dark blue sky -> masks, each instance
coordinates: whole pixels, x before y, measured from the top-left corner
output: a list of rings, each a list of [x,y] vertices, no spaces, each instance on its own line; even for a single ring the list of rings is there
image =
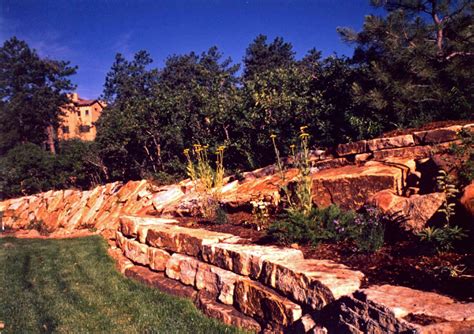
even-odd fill
[[[102,91],[105,76],[113,61],[115,53],[120,52],[130,58],[137,50],[144,49],[151,53],[155,66],[161,67],[168,55],[186,53],[191,51],[202,52],[215,44],[225,56],[230,56],[236,62],[240,62],[249,43],[260,33],[268,35],[270,39],[279,36],[292,43],[299,59],[313,46],[327,56],[333,53],[351,55],[353,50],[341,41],[336,31],[337,26],[349,26],[359,30],[362,26],[364,15],[373,12],[368,0],[176,0],[129,0],[125,1],[113,0],[0,0],[0,43],[14,35],[25,40],[43,56],[70,61],[80,67],[73,80],[78,86],[79,95],[87,98],[97,97]]]

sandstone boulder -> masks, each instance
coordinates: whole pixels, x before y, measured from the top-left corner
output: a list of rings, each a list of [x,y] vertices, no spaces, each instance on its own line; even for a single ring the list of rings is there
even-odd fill
[[[466,186],[463,192],[463,194],[460,200],[460,202],[463,206],[467,213],[472,217],[474,217],[474,180],[470,185]]]
[[[384,190],[377,193],[368,201],[372,204],[380,208],[382,212],[392,215],[400,215],[405,219],[402,223],[402,227],[407,231],[418,232],[422,230],[444,202],[446,198],[445,193],[434,193],[422,195],[414,195],[407,197],[398,196],[389,190]]]
[[[339,168],[323,170],[312,175],[313,183],[313,200],[318,206],[325,207],[335,203],[345,209],[357,209],[364,205],[371,196],[380,191],[386,189],[390,189],[399,194],[404,184],[404,170],[398,167],[384,164],[379,162],[372,162],[363,166],[347,166]]]
[[[143,265],[148,265],[149,263],[148,249],[149,247],[134,240],[126,238],[121,240],[122,244],[122,249],[126,257],[135,263]]]

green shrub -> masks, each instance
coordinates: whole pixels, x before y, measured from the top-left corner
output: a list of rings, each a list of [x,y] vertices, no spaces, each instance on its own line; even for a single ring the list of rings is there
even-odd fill
[[[440,228],[434,227],[428,227],[422,230],[418,235],[422,241],[426,244],[431,248],[439,252],[445,252],[454,249],[454,242],[461,240],[467,236],[464,232],[463,229],[457,226],[452,227],[448,225],[446,225]]]
[[[379,249],[383,246],[385,239],[385,228],[390,218],[382,213],[376,208],[368,206],[370,207],[364,207],[361,212],[357,214],[350,232],[349,236],[355,243],[358,249],[359,250],[365,252],[373,252]]]
[[[316,208],[312,209],[308,216],[301,211],[296,211],[288,210],[284,217],[270,226],[268,230],[268,234],[272,239],[285,244],[295,243],[308,244],[315,246],[321,242],[353,241],[359,251],[368,252],[374,252],[383,246],[385,239],[385,227],[392,218],[382,214],[378,209],[371,207],[364,207],[358,214],[351,211],[343,211],[337,205],[333,205],[322,209]]]
[[[284,244],[296,243],[316,245],[322,241],[336,241],[345,239],[350,232],[352,224],[354,220],[354,211],[343,212],[337,205],[332,205],[324,209],[317,208],[313,208],[307,216],[301,211],[296,211],[290,210],[278,221],[270,225],[268,231],[268,235],[273,239]]]

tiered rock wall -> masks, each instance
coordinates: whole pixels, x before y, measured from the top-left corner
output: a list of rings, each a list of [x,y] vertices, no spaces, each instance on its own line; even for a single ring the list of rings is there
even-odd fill
[[[438,330],[460,333],[474,330],[474,303],[465,304],[457,303],[446,296],[391,285],[377,286],[359,289],[365,277],[361,272],[352,270],[345,266],[329,260],[304,259],[302,252],[296,249],[254,245],[247,240],[228,234],[176,226],[173,221],[157,218],[121,217],[121,226],[116,236],[116,245],[131,262],[122,261],[122,270],[128,276],[137,278],[153,286],[160,286],[165,278],[175,280],[200,292],[191,295],[199,307],[207,314],[230,324],[257,331],[266,330],[273,332],[312,333],[388,333],[413,332],[434,333]],[[142,267],[146,267],[155,272],[164,272],[164,275],[152,274]]]
[[[333,203],[347,209],[357,209],[380,191],[390,191],[390,202],[397,203],[397,210],[406,197],[398,198],[393,197],[416,193],[420,180],[420,172],[416,170],[419,162],[446,151],[457,139],[460,130],[474,131],[474,124],[469,124],[413,133],[406,135],[362,141],[340,145],[336,149],[312,156],[313,200],[318,206],[326,206]],[[4,227],[15,229],[38,228],[45,232],[62,231],[66,233],[74,230],[87,228],[100,231],[115,230],[118,223],[117,218],[123,214],[132,214],[145,215],[149,213],[165,216],[196,215],[199,211],[199,196],[193,191],[192,182],[186,180],[176,185],[157,187],[145,180],[140,181],[131,181],[124,185],[118,182],[96,187],[91,191],[63,190],[53,191],[4,201],[0,203],[0,210],[3,214],[2,223]],[[250,172],[244,173],[244,180],[239,181],[227,178],[227,182],[222,191],[222,203],[235,210],[248,208],[251,199],[262,198],[275,205],[279,199],[279,186],[282,182],[273,165]],[[286,178],[290,183],[297,174],[297,170],[289,169]],[[437,196],[437,204],[443,198]],[[420,198],[421,203],[428,198]]]

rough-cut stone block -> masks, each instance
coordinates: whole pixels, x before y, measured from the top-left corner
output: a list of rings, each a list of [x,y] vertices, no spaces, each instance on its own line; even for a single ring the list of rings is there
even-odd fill
[[[384,149],[395,148],[399,148],[412,146],[416,145],[413,136],[410,134],[406,135],[402,135],[393,137],[384,138],[380,138],[369,140],[367,142],[368,149],[371,151],[376,151]]]
[[[350,164],[349,160],[344,157],[339,157],[341,158],[335,158],[323,160],[310,161],[311,167],[314,167],[320,170],[332,168],[337,168],[345,166]]]
[[[300,250],[289,248],[281,248],[274,246],[263,246],[248,244],[236,244],[221,243],[217,244],[203,245],[202,257],[205,261],[238,274],[252,277],[257,280],[262,270],[263,262],[267,261],[271,262],[285,259],[292,260],[296,260],[303,259],[303,254]]]
[[[152,247],[148,247],[148,252],[149,266],[152,270],[159,271],[165,271],[166,269],[166,265],[171,256],[169,253],[164,250]]]
[[[163,224],[162,225],[149,227],[146,239],[147,244],[158,248],[162,248],[170,251],[184,254],[196,257],[200,255],[203,245],[207,245],[221,242],[227,240],[236,240],[235,236],[230,234],[214,232],[201,229],[194,229],[171,225]]]
[[[196,288],[199,290],[204,289],[217,296],[219,301],[225,304],[232,305],[234,300],[234,295],[235,283],[242,277],[234,273],[209,264],[200,262],[196,274]]]
[[[154,272],[145,267],[139,266],[135,266],[126,269],[124,273],[127,277],[134,279],[142,283],[147,285],[158,289],[164,292],[178,297],[182,297],[189,298],[194,300],[198,292],[191,287],[184,285],[176,280],[165,277],[163,272]]]
[[[166,273],[168,277],[181,281],[183,284],[195,286],[199,290],[203,289],[207,291],[218,298],[222,303],[232,305],[234,300],[234,292],[235,284],[240,278],[240,276],[226,270],[199,261],[195,258],[179,254],[173,254],[166,267]]]
[[[302,310],[300,306],[281,296],[271,289],[257,282],[251,280],[247,278],[243,278],[236,283],[234,299],[236,307],[243,313],[261,321],[267,322],[271,322],[285,326],[287,326],[302,317]]]
[[[198,293],[195,303],[198,308],[206,315],[212,318],[217,319],[221,321],[226,324],[237,327],[242,328],[254,332],[261,332],[261,327],[258,322],[251,318],[239,312],[231,306],[227,305],[223,305],[219,303],[214,300],[212,295],[210,295],[203,290]]]
[[[426,292],[399,286],[383,285],[381,286],[373,286],[369,288],[361,290],[366,299],[378,304],[383,305],[388,308],[399,318],[405,317],[410,314],[438,318],[447,321],[457,321],[474,320],[474,303],[457,303],[451,298],[430,292]]]
[[[453,141],[458,139],[458,134],[461,130],[463,126],[451,126],[451,127],[415,132],[413,134],[416,144],[435,144],[449,141]]]
[[[179,254],[173,254],[167,263],[166,268],[166,275],[170,278],[181,281],[185,285],[195,286],[195,282],[198,266],[200,261],[192,257],[187,256]]]
[[[122,215],[119,219],[120,221],[120,228],[123,235],[132,238],[138,237],[138,231],[140,227],[162,226],[162,224],[175,223],[178,221],[171,219],[142,217]],[[143,229],[141,237],[146,239],[146,233]],[[140,242],[144,243],[144,240]]]
[[[123,273],[129,268],[133,267],[134,265],[129,259],[124,256],[121,250],[117,248],[113,249],[114,248],[108,248],[108,254],[115,260],[116,266],[116,267],[119,271],[119,272]]]
[[[429,157],[433,154],[433,148],[429,146],[414,146],[410,147],[402,148],[386,149],[374,152],[374,160],[384,160],[388,158],[404,158],[417,159],[421,159]]]
[[[368,201],[372,204],[380,208],[384,213],[391,214],[401,214],[405,218],[401,226],[408,231],[419,232],[425,227],[427,223],[438,210],[445,200],[446,197],[444,193],[433,193],[422,195],[413,195],[409,197],[396,196],[392,191],[384,190],[377,193]]]
[[[336,204],[346,209],[357,209],[364,205],[369,198],[374,194],[385,189],[391,189],[396,193],[400,193],[404,182],[404,171],[400,168],[377,162],[372,162],[363,166],[347,166],[339,168],[325,170],[312,174],[313,182],[313,186],[312,190],[313,196],[313,200],[318,206],[325,207],[331,204]]]
[[[139,264],[145,265],[149,265],[148,250],[148,246],[140,243],[137,241],[125,238],[124,237],[123,243],[123,247],[124,255],[132,261]]]
[[[368,152],[367,141],[363,140],[360,141],[343,144],[339,144],[336,149],[336,152],[338,156],[342,156],[354,154],[364,153]]]
[[[442,323],[459,322],[461,327],[467,328],[464,323],[474,321],[474,303],[457,303],[451,298],[434,293],[421,291],[399,286],[384,285],[380,286],[373,286],[369,288],[357,291],[352,297],[343,297],[326,310],[327,314],[326,322],[333,332],[344,332],[350,327],[365,333],[393,333],[418,332],[437,333],[426,331],[430,326],[422,327],[431,322]],[[423,326],[418,322],[424,319]],[[434,325],[434,330],[441,325]]]
[[[180,200],[184,195],[184,193],[179,185],[175,185],[162,188],[160,192],[153,194],[152,199],[152,204],[155,210],[160,213],[167,207]]]
[[[335,300],[345,295],[349,295],[359,289],[364,276],[361,272],[352,270],[345,266],[328,260],[302,259],[299,260],[289,259],[277,261],[264,261],[262,274],[260,279],[264,284],[273,288],[300,304],[311,307],[313,309],[320,309]]]

